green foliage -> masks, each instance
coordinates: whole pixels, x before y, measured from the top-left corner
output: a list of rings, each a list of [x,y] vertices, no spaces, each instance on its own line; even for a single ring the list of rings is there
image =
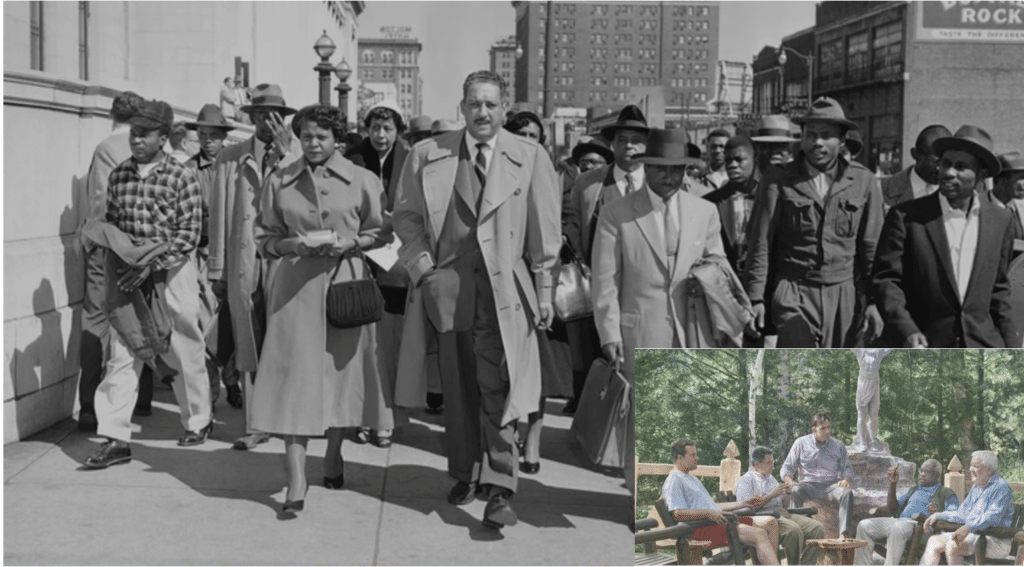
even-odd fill
[[[756,405],[756,438],[748,439],[748,378],[743,363],[754,358],[756,350],[666,350],[636,349],[636,450],[641,463],[669,463],[669,445],[683,436],[695,440],[701,465],[718,465],[729,440],[736,441],[744,473],[747,469],[750,445],[766,445],[773,449],[779,468],[795,439],[808,433],[810,416],[818,410],[831,414],[833,435],[848,445],[855,438],[857,415],[855,401],[859,364],[851,350],[766,350]],[[998,452],[1001,472],[1009,479],[1024,483],[1024,353],[1020,350],[903,350],[892,351],[880,365],[879,437],[890,445],[891,453],[918,464],[931,457],[947,465],[955,454],[966,467],[971,451],[985,448]],[[658,495],[664,478],[642,477],[637,495],[638,517],[644,517]],[[719,489],[717,479],[702,479],[712,495]]]

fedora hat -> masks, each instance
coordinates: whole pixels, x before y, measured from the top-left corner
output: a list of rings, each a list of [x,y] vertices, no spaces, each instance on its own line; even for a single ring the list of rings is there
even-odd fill
[[[423,132],[427,133],[431,132],[432,121],[430,117],[425,115],[421,115],[413,118],[409,122],[409,127],[406,134],[414,134]]]
[[[459,130],[462,126],[458,121],[450,119],[438,119],[433,122],[431,129],[432,135],[437,135],[443,133]]]
[[[253,89],[252,98],[252,104],[241,106],[240,110],[249,114],[253,109],[264,108],[278,112],[282,116],[294,114],[297,110],[286,105],[281,88],[275,84],[262,83],[258,85]]]
[[[821,97],[814,101],[807,113],[803,116],[794,118],[792,122],[802,125],[812,122],[820,122],[836,124],[851,130],[855,130],[859,128],[856,123],[846,119],[845,114],[841,106],[836,100],[829,97]]]
[[[962,150],[976,157],[988,170],[991,177],[998,175],[1001,171],[1002,167],[1000,162],[992,151],[993,145],[991,137],[987,131],[977,126],[969,125],[962,125],[953,136],[938,138],[933,141],[933,149],[936,155],[941,157],[947,150]]]
[[[689,137],[685,129],[650,129],[645,153],[634,156],[634,160],[644,164],[657,165],[687,165],[699,163],[700,149],[689,141]]]
[[[573,161],[577,162],[585,155],[589,153],[596,153],[604,158],[607,163],[614,162],[614,153],[602,139],[594,137],[583,137],[577,145],[572,149],[571,156]]]
[[[863,148],[863,142],[859,132],[855,130],[850,130],[847,134],[844,142],[851,155],[858,155]]]
[[[629,129],[638,131],[646,134],[650,132],[646,119],[639,107],[632,105],[626,105],[619,113],[616,123],[605,127],[601,129],[600,133],[602,137],[609,140],[613,140],[617,131],[623,129]]]
[[[225,118],[219,108],[213,104],[206,104],[201,109],[198,114],[195,122],[186,123],[186,128],[190,130],[196,130],[200,127],[211,127],[224,129],[226,131],[230,130],[234,128]]]
[[[751,137],[751,141],[766,143],[790,143],[799,141],[799,139],[791,136],[791,124],[789,119],[784,115],[767,115],[762,117],[755,135]]]
[[[1024,155],[1015,151],[1002,154],[998,156],[1001,167],[1001,173],[1007,173],[1011,172],[1024,171]]]

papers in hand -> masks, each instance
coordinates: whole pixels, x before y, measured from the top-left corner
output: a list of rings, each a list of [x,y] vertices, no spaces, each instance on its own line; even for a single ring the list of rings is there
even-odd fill
[[[366,251],[365,255],[385,271],[390,271],[398,260],[398,251],[401,246],[401,242],[396,233],[393,241],[383,247]]]
[[[336,233],[332,230],[327,229],[325,230],[319,230],[310,232],[304,235],[300,235],[302,243],[311,248],[314,248],[325,245],[332,245],[337,244],[337,238]]]

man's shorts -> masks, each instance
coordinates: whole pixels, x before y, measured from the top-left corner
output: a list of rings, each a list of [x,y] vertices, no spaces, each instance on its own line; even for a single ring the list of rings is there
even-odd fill
[[[716,525],[712,526],[705,526],[695,529],[690,539],[693,540],[710,541],[712,548],[727,546],[729,544],[727,532],[726,531],[727,525]],[[737,523],[752,525],[752,518],[748,517],[740,517]]]

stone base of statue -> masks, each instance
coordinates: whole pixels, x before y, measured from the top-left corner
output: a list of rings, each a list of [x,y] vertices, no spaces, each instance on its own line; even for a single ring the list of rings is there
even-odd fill
[[[888,454],[888,445],[878,439],[875,445],[865,450],[858,450],[854,447],[848,447],[848,455],[854,474],[855,522],[870,516],[872,508],[880,507],[886,510],[889,485],[887,473],[890,467],[897,465],[900,477],[895,490],[898,497],[917,484],[916,473],[916,464]],[[856,533],[854,525],[851,535]],[[883,453],[880,450],[883,445],[885,449]]]

